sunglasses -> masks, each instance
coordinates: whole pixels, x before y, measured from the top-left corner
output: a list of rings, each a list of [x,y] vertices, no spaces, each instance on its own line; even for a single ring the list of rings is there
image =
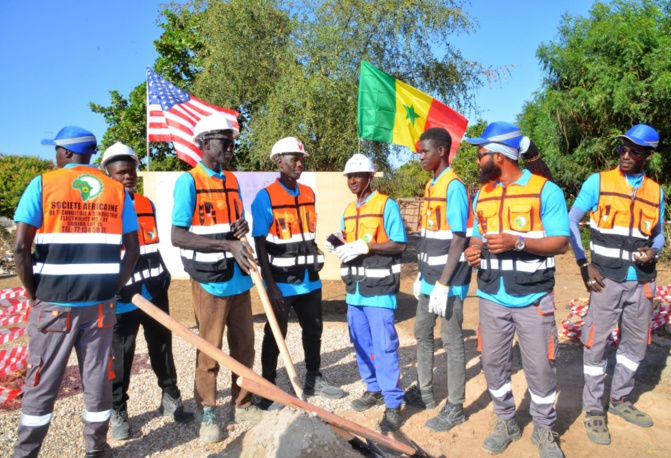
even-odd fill
[[[209,138],[204,139],[211,142],[212,141],[218,141],[222,142],[222,145],[224,149],[235,148],[235,141],[229,138],[228,138],[209,137],[211,138]]]
[[[623,156],[626,154],[630,154],[629,155],[632,159],[639,160],[644,156],[648,154],[648,151],[639,151],[620,145],[617,149],[618,153]]]
[[[480,160],[485,156],[488,155],[497,154],[494,152],[479,152],[478,150],[477,155],[477,159]]]

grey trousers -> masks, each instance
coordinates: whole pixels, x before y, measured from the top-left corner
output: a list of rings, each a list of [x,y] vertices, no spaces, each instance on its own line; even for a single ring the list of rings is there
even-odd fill
[[[616,282],[604,277],[605,289],[600,293],[592,293],[587,314],[584,318],[585,323],[581,331],[581,341],[585,346],[583,354],[584,372],[583,409],[587,412],[604,412],[603,397],[605,386],[606,346],[608,337],[619,322],[620,328],[620,340],[617,348],[615,369],[611,385],[611,397],[618,400],[631,394],[634,384],[634,375],[645,354],[648,342],[652,309],[653,305],[652,298],[656,289],[656,282],[646,283],[635,281]]]
[[[434,362],[434,329],[437,317],[441,323],[441,337],[447,360],[447,377],[448,401],[453,404],[463,404],[465,400],[465,348],[462,328],[463,318],[463,302],[459,297],[453,296],[449,297],[445,317],[441,317],[428,311],[429,295],[421,294],[417,307],[414,334],[417,340],[417,376],[418,386],[425,402],[433,401],[433,383],[432,385]]]
[[[87,451],[101,450],[106,442],[112,402],[112,380],[114,375],[111,369],[110,353],[113,327],[116,322],[114,301],[83,307],[64,307],[37,300],[30,313],[28,324],[29,344],[28,369],[23,390],[22,413],[18,429],[18,438],[14,448],[14,457],[36,457],[47,434],[55,402],[72,348],[76,351],[84,393],[84,410],[82,418],[84,425],[84,438]]]
[[[511,420],[516,412],[511,383],[511,370],[513,355],[513,336],[517,333],[528,390],[531,398],[530,411],[535,426],[542,429],[552,429],[556,421],[556,412],[554,408],[557,382],[555,360],[558,348],[558,338],[554,315],[554,295],[550,293],[542,298],[538,303],[519,308],[507,307],[482,298],[479,299],[480,333],[482,348],[482,363],[495,414],[502,420]]]

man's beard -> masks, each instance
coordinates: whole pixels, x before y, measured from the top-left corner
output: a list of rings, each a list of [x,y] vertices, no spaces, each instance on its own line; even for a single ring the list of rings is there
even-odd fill
[[[482,168],[478,180],[480,184],[484,184],[488,183],[497,179],[501,176],[501,168],[495,164],[493,160],[489,160]]]

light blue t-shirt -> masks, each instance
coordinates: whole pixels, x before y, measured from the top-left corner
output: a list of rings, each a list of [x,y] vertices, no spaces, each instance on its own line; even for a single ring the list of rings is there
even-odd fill
[[[575,207],[584,213],[577,219],[581,220],[587,212],[596,211],[598,205],[600,192],[600,173],[595,173],[588,178],[583,185],[572,207],[572,214]],[[652,230],[651,237],[654,241],[652,246],[660,252],[664,245],[664,238],[663,229],[665,209],[663,189],[660,188],[660,212],[658,225]],[[571,245],[577,259],[585,259],[586,255],[580,238],[575,236],[571,236]],[[645,173],[635,175],[626,173],[625,177],[629,185],[636,189],[641,188]],[[625,281],[634,281],[638,280],[636,271],[633,266],[629,266]]]
[[[264,188],[258,192],[252,204],[252,216],[253,220],[252,237],[266,237],[274,221],[270,198],[267,189]],[[275,282],[284,297],[286,297],[309,293],[322,287],[321,280],[310,282],[307,268],[306,270],[303,282],[299,284],[294,284]],[[291,196],[296,197],[300,195],[300,187],[297,185],[295,190],[289,190],[277,179],[282,188]]]
[[[547,236],[569,236],[568,216],[563,191],[555,184],[548,181],[543,188],[540,198],[541,204],[541,221]],[[513,296],[506,292],[502,276],[499,291],[495,294],[489,294],[478,289],[477,296],[481,297],[507,307],[524,307],[534,303],[549,293],[543,292],[520,296]],[[525,169],[521,177],[509,186],[523,186],[527,185],[532,175],[530,171]],[[473,202],[474,215],[475,219],[472,237],[482,238],[477,223],[477,204],[478,194]],[[500,182],[496,186],[503,186]]]
[[[467,230],[468,214],[469,209],[468,194],[465,185],[458,180],[454,180],[448,185],[447,194],[446,219],[452,232],[460,232],[466,234]],[[463,301],[467,296],[469,285],[456,285],[449,288],[448,296],[457,296]],[[433,290],[435,285],[430,284],[422,278],[420,292],[426,295],[430,295]],[[433,186],[451,167],[447,167],[439,176],[432,179],[430,186]]]
[[[385,204],[383,215],[383,226],[389,240],[399,243],[407,243],[407,237],[405,229],[398,205],[391,197]],[[346,303],[352,305],[396,309],[397,307],[397,299],[395,294],[370,296],[364,296],[360,293],[358,284],[356,284],[356,293],[346,293]],[[378,192],[374,191],[362,203],[357,203],[357,207],[361,207]],[[344,213],[341,222],[341,230],[344,230]]]
[[[40,175],[31,181],[22,196],[15,212],[14,221],[28,224],[39,229],[42,225],[43,221],[42,192],[42,179]],[[125,234],[137,231],[139,226],[137,217],[132,200],[126,191],[122,211],[122,233]],[[64,303],[53,303],[57,305],[69,307],[80,307],[98,304],[101,301],[85,301],[87,302]],[[63,168],[84,167],[90,167],[97,170],[97,167],[89,164],[68,164]],[[105,298],[105,300],[113,298]]]
[[[190,173],[184,173],[177,180],[173,191],[174,203],[172,215],[172,225],[179,227],[190,228],[194,213],[196,209],[196,197],[195,184],[193,178]],[[233,275],[230,281],[224,282],[219,282],[199,283],[209,294],[220,297],[224,297],[239,294],[247,291],[251,289],[253,285],[251,276],[243,275],[236,261],[233,265]],[[206,172],[208,176],[224,181],[225,175],[221,169],[217,172],[206,167],[200,162],[196,165],[201,168]],[[241,200],[242,196],[239,190]]]

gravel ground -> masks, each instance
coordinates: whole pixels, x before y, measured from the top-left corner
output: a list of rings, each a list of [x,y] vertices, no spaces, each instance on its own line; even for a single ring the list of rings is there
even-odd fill
[[[216,444],[202,444],[198,438],[198,423],[194,422],[185,426],[179,426],[166,417],[161,417],[157,411],[161,394],[148,361],[146,344],[143,338],[139,338],[129,396],[129,414],[134,433],[133,438],[127,441],[109,441],[115,451],[115,457],[182,457],[237,456],[242,435],[254,425],[247,422],[234,425],[230,391],[230,371],[224,369],[219,373],[217,420],[222,428],[228,428],[228,435],[223,442]],[[322,373],[330,383],[343,387],[350,395],[340,400],[330,400],[314,397],[308,401],[331,412],[350,411],[349,403],[366,389],[360,380],[353,350],[350,342],[346,323],[330,321],[324,329],[322,340]],[[83,410],[83,396],[78,394],[57,400],[49,433],[39,456],[61,458],[82,456],[84,448],[81,418]],[[193,385],[195,361],[195,349],[178,337],[174,337],[174,351],[180,389],[187,409],[194,412]],[[20,415],[20,410],[9,412],[0,412],[0,456],[10,456]],[[290,321],[287,343],[290,352],[293,356],[299,378],[303,379],[305,372],[299,324]],[[401,338],[399,353],[402,366],[410,363],[414,355],[414,340]],[[256,345],[255,372],[261,373],[260,360],[263,323],[255,323]],[[283,390],[290,391],[290,383],[284,370],[279,370],[277,383]],[[379,417],[385,406],[379,406],[360,415]],[[76,367],[76,358],[73,354],[68,365]],[[408,387],[412,380],[401,380],[401,386]],[[223,351],[228,352],[225,342]]]

